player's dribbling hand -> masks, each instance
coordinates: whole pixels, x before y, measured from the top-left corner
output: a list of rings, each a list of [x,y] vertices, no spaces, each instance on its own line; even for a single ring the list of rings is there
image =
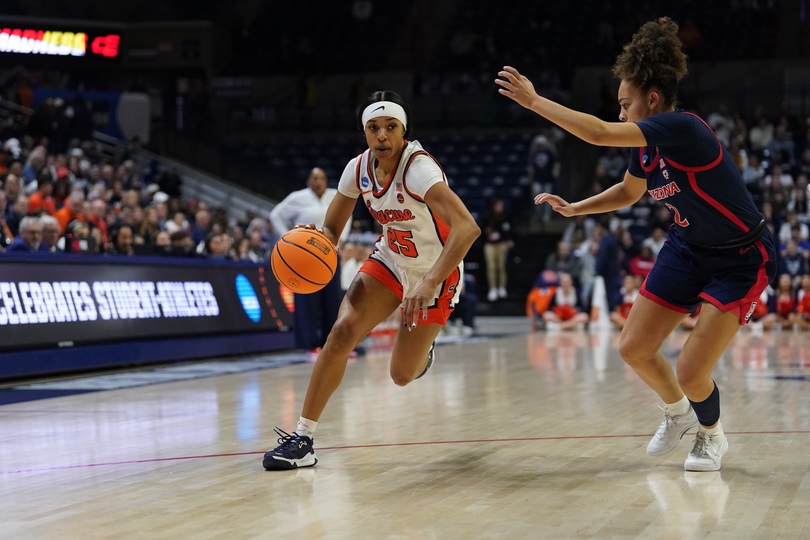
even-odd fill
[[[534,201],[536,205],[546,203],[550,205],[554,211],[566,217],[572,217],[574,214],[574,210],[570,204],[559,196],[548,193],[541,193],[535,196]]]
[[[538,96],[531,81],[527,78],[519,73],[515,68],[508,66],[504,66],[502,71],[497,72],[500,79],[496,79],[494,82],[502,88],[497,89],[499,93],[512,99],[523,107],[530,109],[533,101]]]
[[[322,228],[318,228],[315,224],[311,223],[312,224],[299,224],[294,226],[295,229],[302,228],[311,230],[315,230],[325,236],[330,240],[333,245],[336,252],[338,253],[340,252],[339,247],[334,241],[331,241],[330,235],[325,232]]]

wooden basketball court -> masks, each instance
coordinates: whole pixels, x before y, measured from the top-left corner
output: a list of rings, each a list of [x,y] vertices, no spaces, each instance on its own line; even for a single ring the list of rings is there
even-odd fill
[[[404,389],[389,380],[387,352],[373,352],[353,362],[319,424],[315,443],[320,463],[314,468],[288,472],[265,472],[261,466],[262,453],[276,444],[273,427],[294,428],[312,365],[305,363],[248,372],[18,403],[0,407],[0,518],[3,538],[304,538],[474,539],[484,538],[809,538],[810,530],[810,334],[802,333],[740,334],[714,373],[721,390],[724,426],[731,444],[721,472],[693,473],[682,470],[694,434],[690,431],[677,451],[663,458],[649,458],[644,449],[661,419],[657,398],[618,357],[616,333],[530,333],[524,319],[492,323],[508,326],[509,335],[440,345],[432,372]],[[688,333],[680,330],[665,344],[665,353],[674,360]]]

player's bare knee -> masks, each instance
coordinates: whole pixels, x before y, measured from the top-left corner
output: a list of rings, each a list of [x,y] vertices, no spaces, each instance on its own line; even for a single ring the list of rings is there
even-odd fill
[[[620,355],[628,365],[639,365],[650,360],[654,357],[655,351],[649,352],[643,341],[632,336],[626,333],[622,333],[620,337],[619,346],[619,351]]]
[[[390,373],[391,378],[396,385],[402,387],[407,385],[412,382],[415,378],[413,374],[408,374],[401,371],[392,369]]]
[[[355,334],[350,325],[339,320],[332,328],[327,339],[327,345],[335,350],[341,351],[345,350],[347,353],[353,349],[357,344]]]

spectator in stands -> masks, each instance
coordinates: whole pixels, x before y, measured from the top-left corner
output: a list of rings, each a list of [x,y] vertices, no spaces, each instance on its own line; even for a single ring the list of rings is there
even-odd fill
[[[195,247],[196,247],[188,231],[182,230],[177,230],[170,233],[171,243],[174,252],[184,255],[196,255]]]
[[[567,224],[562,236],[562,241],[569,243],[572,250],[574,251],[578,249],[581,243],[591,238],[595,223],[592,217],[585,215],[579,215],[573,217]]]
[[[487,299],[490,302],[508,297],[506,287],[508,282],[507,267],[508,252],[515,246],[512,238],[511,223],[505,213],[505,202],[501,199],[495,199],[490,202],[489,210],[484,218],[482,227],[487,276],[489,288]]]
[[[805,224],[810,223],[810,205],[808,202],[808,184],[809,180],[807,175],[803,174],[799,174],[796,178],[795,186],[790,195],[787,207],[787,212],[796,211],[798,222]]]
[[[810,228],[807,224],[799,222],[798,213],[794,210],[787,210],[786,219],[781,225],[778,231],[778,240],[783,246],[786,242],[794,237],[792,230],[794,227],[799,229],[799,240],[805,241],[810,239]]]
[[[35,215],[44,212],[45,214],[52,215],[56,212],[55,202],[52,196],[53,185],[50,170],[44,167],[40,172],[37,181],[37,186],[36,190],[29,198],[29,213]]]
[[[742,141],[738,136],[733,136],[728,149],[730,155],[740,171],[742,172],[748,166],[748,155]]]
[[[191,236],[190,231],[190,225],[184,212],[180,211],[176,211],[172,216],[171,220],[166,222],[165,228],[168,232],[173,233],[179,231],[183,231],[188,233],[191,240],[192,244],[197,245]]]
[[[310,294],[295,294],[294,328],[297,348],[308,350],[316,354],[324,344],[329,331],[335,323],[343,293],[341,288],[340,265],[333,278],[321,291]],[[291,193],[275,206],[271,212],[269,218],[276,232],[283,234],[297,225],[305,225],[314,224],[317,228],[322,226],[328,206],[337,194],[337,189],[329,188],[325,171],[316,167],[311,170],[308,176],[306,188]],[[345,240],[350,229],[348,224],[339,236]]]
[[[766,187],[764,197],[764,202],[770,205],[774,220],[775,225],[780,225],[786,214],[787,206],[790,199],[788,188],[780,182],[772,182]]]
[[[210,210],[198,210],[194,216],[194,222],[190,232],[192,239],[196,245],[206,241],[207,238],[211,231],[211,215]]]
[[[799,161],[796,167],[797,176],[802,175],[806,177],[810,177],[810,137],[808,137],[805,143],[805,147],[801,154]],[[810,123],[808,123],[807,130],[808,135],[810,135]]]
[[[7,247],[14,239],[14,235],[7,222],[6,215],[7,199],[4,191],[0,191],[0,252],[4,251]]]
[[[555,191],[560,171],[560,165],[557,159],[556,153],[551,146],[548,137],[542,134],[535,137],[532,142],[529,149],[528,180],[531,185],[534,192],[549,191]],[[544,220],[550,220],[552,211],[546,208],[541,208],[541,214]]]
[[[785,125],[780,124],[775,128],[773,138],[768,148],[771,158],[777,162],[784,163],[788,168],[796,163],[796,153],[795,144]]]
[[[131,256],[135,254],[133,246],[135,238],[135,232],[131,225],[124,223],[118,225],[111,230],[111,238],[112,246],[110,252],[110,254]]]
[[[582,264],[579,258],[574,255],[571,245],[567,242],[561,240],[557,244],[556,252],[551,253],[546,257],[544,269],[551,270],[557,272],[565,272],[573,276],[577,282],[582,270]]]
[[[594,238],[599,246],[596,253],[596,259],[595,266],[596,274],[600,276],[604,279],[608,303],[610,311],[614,309],[618,298],[618,292],[621,286],[620,277],[620,251],[618,238],[611,230],[607,219],[598,221],[594,233]]]
[[[648,245],[642,245],[637,255],[630,260],[629,265],[629,272],[633,275],[640,276],[645,279],[654,266],[656,259],[651,247]]]
[[[790,276],[794,286],[798,286],[802,275],[808,273],[808,261],[807,254],[803,254],[799,252],[797,242],[791,239],[786,242],[785,249],[779,260],[778,270],[780,274],[786,274]]]
[[[765,330],[785,328],[793,324],[796,311],[796,306],[793,282],[792,277],[788,274],[780,274],[777,283],[776,291],[773,295],[773,299],[769,306],[769,312],[763,319],[763,325]]]
[[[249,248],[249,238],[243,237],[235,240],[236,246],[235,253],[237,261],[238,260],[257,262],[252,260]]]
[[[97,252],[96,238],[92,236],[90,226],[86,223],[78,220],[74,220],[68,224],[67,231],[57,242],[57,249],[66,253],[88,253],[92,254]]]
[[[14,204],[10,209],[7,209],[7,223],[13,235],[17,236],[21,220],[28,215],[29,200],[27,196],[21,194],[18,195]]]
[[[70,222],[77,219],[81,221],[86,220],[83,214],[84,204],[86,199],[83,190],[73,190],[63,207],[55,212],[54,215],[59,222],[62,232],[66,231],[67,227]]]
[[[757,116],[755,125],[749,130],[749,144],[753,152],[758,154],[761,157],[763,153],[770,145],[773,139],[774,127],[769,121],[765,115],[760,111]]]
[[[149,206],[144,211],[144,217],[139,228],[139,234],[144,240],[146,244],[154,244],[155,237],[160,230],[160,227],[157,208],[154,206]]]
[[[105,217],[108,209],[106,202],[102,199],[98,198],[90,201],[90,214],[86,216],[88,222],[92,228],[99,230],[100,236],[100,241],[99,246],[106,246],[109,240],[108,225]]]
[[[652,251],[653,257],[657,258],[658,255],[666,241],[666,230],[659,226],[653,228],[649,237],[643,240],[641,245],[650,247]]]
[[[604,189],[615,183],[621,180],[623,174],[627,167],[627,159],[622,154],[619,148],[615,147],[608,147],[601,156],[597,159],[597,166],[603,166],[610,180],[608,184],[603,184]]]
[[[766,173],[764,169],[761,165],[759,154],[753,153],[748,156],[747,165],[742,169],[742,174],[746,187],[756,203],[760,206],[764,200],[765,182],[764,178]]]
[[[172,244],[172,238],[170,234],[166,231],[160,231],[155,235],[154,246],[160,250],[165,250],[165,248],[170,248]]]
[[[766,187],[771,187],[773,183],[777,183],[783,187],[789,189],[794,187],[794,180],[792,176],[781,162],[776,162],[772,165],[771,172],[764,177],[764,182]]]
[[[710,113],[706,118],[706,122],[713,130],[721,142],[727,147],[729,147],[732,139],[732,133],[734,132],[736,124],[729,112],[726,104],[721,103],[714,112]]]
[[[801,277],[800,287],[796,295],[796,312],[793,319],[794,324],[803,330],[810,330],[810,274],[806,274]]]
[[[46,152],[44,147],[38,146],[30,153],[26,164],[23,168],[23,178],[26,186],[37,181],[40,171],[45,167],[46,161]]]
[[[619,238],[619,243],[621,267],[623,273],[630,273],[630,262],[639,254],[639,247],[634,240],[630,231],[623,228]]]
[[[61,230],[57,219],[50,215],[44,215],[39,218],[42,225],[42,243],[47,247],[50,252],[55,252],[60,251],[57,247],[61,234]]]
[[[526,299],[526,316],[530,319],[533,332],[539,329],[538,321],[543,322],[542,326],[546,326],[542,315],[548,310],[552,298],[560,284],[559,273],[552,270],[545,269],[538,274]]]
[[[260,228],[254,228],[246,239],[248,242],[248,250],[250,259],[256,262],[268,261],[271,249],[265,242]]]
[[[616,308],[610,314],[610,320],[620,329],[624,327],[632,305],[638,295],[640,284],[640,279],[638,276],[626,275],[623,280],[623,285],[620,291],[620,298],[616,303]]]
[[[590,318],[583,310],[583,304],[574,284],[572,276],[562,271],[559,275],[560,283],[550,301],[549,308],[543,315],[547,330],[570,330],[584,327]]]
[[[11,243],[6,247],[6,252],[46,252],[50,249],[46,245],[42,244],[42,225],[38,217],[26,216],[21,219],[19,226],[19,233]]]
[[[234,258],[231,252],[231,240],[229,236],[222,232],[211,232],[204,241],[205,248],[204,252],[207,257],[214,259],[232,259]]]
[[[7,210],[7,219],[9,216],[9,212],[15,203],[20,193],[21,187],[19,177],[15,174],[9,171],[6,175],[3,181],[3,187],[6,197],[8,207]]]

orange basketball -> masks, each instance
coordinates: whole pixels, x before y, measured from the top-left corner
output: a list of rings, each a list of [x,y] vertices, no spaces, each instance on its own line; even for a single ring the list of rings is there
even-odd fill
[[[322,233],[314,229],[296,228],[283,234],[276,244],[271,255],[271,267],[275,276],[280,283],[296,293],[307,294],[317,292],[327,285],[334,275],[336,270],[338,261],[337,252],[331,241]]]

